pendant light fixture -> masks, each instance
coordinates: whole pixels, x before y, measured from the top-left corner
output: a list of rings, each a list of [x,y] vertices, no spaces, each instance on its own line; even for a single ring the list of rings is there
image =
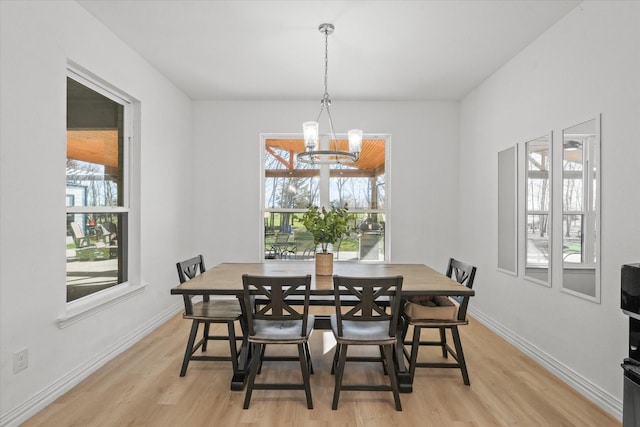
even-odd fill
[[[321,100],[321,109],[316,121],[307,121],[303,123],[303,132],[306,151],[298,154],[297,157],[298,161],[314,165],[319,164],[349,164],[357,161],[359,157],[361,149],[363,131],[359,129],[353,129],[348,131],[349,151],[340,151],[337,146],[338,142],[336,137],[331,115],[330,110],[331,101],[328,92],[328,36],[333,33],[335,28],[333,24],[324,23],[319,26],[319,31],[325,35],[325,55],[324,94]],[[319,120],[323,111],[326,111],[329,121],[332,141],[334,150],[318,150],[319,146]]]

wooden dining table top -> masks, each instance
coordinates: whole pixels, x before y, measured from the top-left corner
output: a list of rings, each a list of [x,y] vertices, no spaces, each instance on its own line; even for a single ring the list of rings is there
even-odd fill
[[[311,274],[312,278],[312,295],[333,295],[333,276],[319,276],[315,274],[315,263],[311,261],[284,262],[254,263],[221,263],[188,281],[171,289],[171,294],[185,294],[202,295],[206,294],[229,295],[239,295],[243,292],[242,274],[265,276],[295,276]],[[402,294],[406,296],[415,295],[435,295],[470,296],[474,295],[474,291],[426,265],[422,264],[389,264],[353,262],[336,262],[333,269],[335,275],[359,277],[374,277],[403,276]]]

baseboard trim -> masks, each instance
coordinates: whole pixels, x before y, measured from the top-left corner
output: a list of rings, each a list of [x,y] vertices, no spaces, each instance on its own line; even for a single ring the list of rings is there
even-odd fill
[[[622,422],[622,401],[618,399],[609,393],[579,374],[569,367],[538,348],[501,324],[489,316],[482,312],[470,307],[468,313],[472,317],[497,334],[538,363],[557,377],[613,416]]]
[[[109,361],[132,346],[185,308],[181,302],[171,306],[151,319],[93,358],[69,372],[57,381],[14,408],[5,413],[0,415],[0,427],[14,427],[22,423],[40,411],[95,372]]]

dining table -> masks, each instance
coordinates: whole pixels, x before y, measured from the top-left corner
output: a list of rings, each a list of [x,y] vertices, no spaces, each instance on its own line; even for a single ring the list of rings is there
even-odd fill
[[[263,276],[297,276],[310,274],[312,278],[311,287],[311,305],[320,306],[335,306],[335,295],[332,276],[315,275],[315,263],[311,261],[292,261],[253,263],[221,263],[199,275],[171,289],[171,294],[180,295],[223,295],[234,296],[241,299],[243,293],[242,274]],[[403,299],[413,296],[437,295],[461,297],[460,307],[458,311],[458,318],[465,318],[469,298],[474,295],[474,291],[430,267],[424,264],[380,263],[358,262],[335,262],[333,269],[333,275],[357,277],[376,277],[403,276],[401,295]],[[412,392],[412,380],[404,360],[403,351],[403,337],[399,326],[394,360],[400,389],[403,393]],[[231,390],[243,390],[248,373],[249,353],[248,341],[243,339],[238,366],[232,377]],[[315,315],[314,328],[319,329],[330,329],[329,315]],[[242,325],[244,334],[247,325]]]

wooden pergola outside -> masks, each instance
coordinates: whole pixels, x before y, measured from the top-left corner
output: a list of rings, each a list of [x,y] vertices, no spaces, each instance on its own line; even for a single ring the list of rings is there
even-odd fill
[[[273,169],[265,170],[265,177],[272,178],[284,177],[293,178],[305,178],[315,176],[319,173],[317,169],[297,169],[294,167],[295,155],[305,151],[305,145],[303,139],[266,139],[266,151],[275,157],[279,163],[283,165],[285,169]],[[349,168],[330,168],[330,177],[362,177],[375,178],[383,174],[385,170],[385,148],[383,139],[363,139],[362,148],[358,161],[348,164]],[[339,139],[335,146],[339,150],[348,151],[348,141],[345,139]],[[286,158],[277,153],[276,148],[289,154]],[[332,141],[331,148],[335,147]]]

